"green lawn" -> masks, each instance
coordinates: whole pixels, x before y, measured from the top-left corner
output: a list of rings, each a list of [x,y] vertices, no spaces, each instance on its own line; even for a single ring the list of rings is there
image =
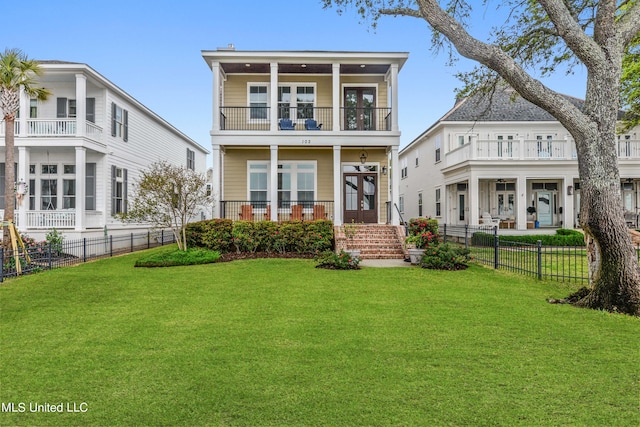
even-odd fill
[[[143,252],[9,280],[0,285],[0,401],[5,411],[0,414],[0,425],[199,426],[409,426],[556,425],[633,426],[640,424],[640,319],[545,303],[545,297],[564,298],[573,290],[557,283],[541,282],[477,266],[465,271],[441,272],[412,268],[364,269],[357,271],[315,270],[313,260],[248,260],[197,266],[147,269],[132,267]],[[87,412],[31,413],[29,404],[75,404]],[[27,405],[24,413],[7,412],[10,402]]]

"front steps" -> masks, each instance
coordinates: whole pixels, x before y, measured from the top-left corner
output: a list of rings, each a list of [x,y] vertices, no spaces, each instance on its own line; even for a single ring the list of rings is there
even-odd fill
[[[336,244],[336,250],[360,250],[360,257],[363,259],[405,259],[405,250],[403,246],[404,236],[404,228],[399,226],[376,224],[349,224],[349,227],[355,227],[355,233],[354,238],[348,241],[345,235],[343,226],[338,226],[334,227],[334,232]]]

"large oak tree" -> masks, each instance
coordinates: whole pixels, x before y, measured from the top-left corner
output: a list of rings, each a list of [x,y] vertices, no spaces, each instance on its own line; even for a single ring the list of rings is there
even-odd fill
[[[495,27],[489,40],[483,41],[471,35],[465,23],[472,16],[484,17],[487,11],[472,9],[481,5],[463,0],[452,0],[447,4],[433,0],[323,0],[325,8],[333,6],[340,12],[351,6],[374,24],[383,15],[412,17],[425,20],[433,31],[435,46],[447,45],[464,57],[477,61],[479,68],[462,76],[469,88],[476,90],[484,86],[495,84],[497,78],[507,82],[519,95],[550,113],[568,130],[575,140],[577,150],[581,189],[581,210],[580,223],[588,243],[591,290],[577,305],[640,316],[640,266],[626,227],[620,191],[620,180],[615,135],[621,101],[621,83],[623,72],[623,58],[634,51],[632,47],[640,31],[640,2],[636,0],[539,0],[498,2],[496,6],[508,9],[508,16],[504,23]],[[571,66],[583,65],[588,75],[584,107],[580,109],[536,78],[551,73],[561,66]],[[638,80],[638,75],[631,77],[632,84]]]

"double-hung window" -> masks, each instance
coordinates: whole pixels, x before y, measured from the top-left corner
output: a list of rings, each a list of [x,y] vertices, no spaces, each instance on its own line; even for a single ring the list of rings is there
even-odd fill
[[[114,166],[113,164],[111,168],[112,190],[112,199],[111,214],[114,215],[120,213],[127,213],[127,195],[128,173],[127,169]]]
[[[264,162],[249,162],[249,175],[248,179],[249,185],[249,198],[253,207],[261,208],[265,208],[268,200],[268,180],[269,170],[268,163]]]
[[[278,89],[278,119],[291,119],[291,105],[292,101],[291,96],[291,86],[280,86]]]
[[[187,150],[187,159],[186,166],[187,164],[187,169],[195,170],[195,151],[191,150],[188,147]]]
[[[112,113],[111,124],[112,136],[118,138],[122,138],[123,142],[128,142],[128,111],[120,106],[112,102],[111,107]]]
[[[298,204],[302,205],[306,208],[312,208],[314,203],[316,191],[316,162],[283,162],[278,165],[278,208],[290,208],[292,204]]]
[[[249,105],[250,107],[249,120],[266,120],[268,117],[268,89],[266,84],[258,85],[252,84],[249,88]]]
[[[436,217],[440,217],[442,215],[441,212],[441,190],[442,189],[439,188],[435,189],[435,202],[436,214],[435,212]]]
[[[296,89],[296,97],[297,115],[297,119],[307,119],[314,118],[315,94],[315,88],[312,86],[297,86]]]

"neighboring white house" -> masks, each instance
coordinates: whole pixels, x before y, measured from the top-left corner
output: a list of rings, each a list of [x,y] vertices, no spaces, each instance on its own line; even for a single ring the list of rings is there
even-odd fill
[[[398,216],[391,204],[398,201],[399,171],[388,167],[397,163],[400,134],[398,126],[398,74],[409,55],[403,52],[281,51],[239,51],[231,47],[202,52],[202,56],[213,72],[213,111],[211,135],[213,158],[212,192],[216,200],[215,216],[234,219],[269,219],[273,220],[329,218],[338,226],[344,222],[399,224]]]
[[[205,175],[207,150],[181,132],[86,64],[55,61],[40,61],[40,68],[44,71],[39,83],[53,94],[45,101],[37,101],[22,94],[19,114],[15,126],[16,176],[17,200],[15,218],[19,230],[33,237],[42,237],[48,229],[56,228],[71,238],[102,235],[106,226],[110,234],[144,228],[121,223],[114,215],[126,209],[128,198],[133,195],[132,184],[151,163],[160,160],[187,167]],[[0,209],[4,209],[4,163],[0,163]],[[0,126],[0,158],[4,159],[4,138],[5,126],[3,121]]]
[[[405,219],[421,216],[435,217],[442,223],[460,225],[465,224],[476,225],[492,219],[499,219],[500,228],[524,230],[536,227],[577,227],[580,202],[580,185],[575,144],[569,132],[548,113],[520,97],[512,101],[510,91],[498,91],[490,104],[486,98],[472,97],[458,100],[453,108],[399,153],[401,171],[400,208]],[[637,226],[640,204],[640,128],[636,128],[625,134],[617,135],[621,189],[626,218],[629,225]],[[573,98],[568,98],[578,106],[584,102]]]

